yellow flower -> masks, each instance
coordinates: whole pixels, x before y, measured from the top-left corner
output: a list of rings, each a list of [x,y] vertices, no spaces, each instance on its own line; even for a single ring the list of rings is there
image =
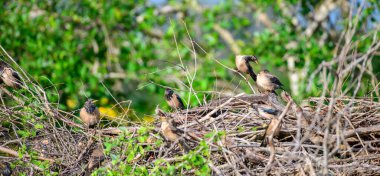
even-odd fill
[[[66,100],[66,105],[69,107],[67,108],[74,109],[76,106],[77,108],[78,103],[76,99],[74,99],[70,98]]]
[[[118,117],[118,112],[112,109],[113,108],[105,107],[99,107],[100,115],[101,113],[101,118],[105,118],[109,120],[113,120],[116,119],[117,115]]]

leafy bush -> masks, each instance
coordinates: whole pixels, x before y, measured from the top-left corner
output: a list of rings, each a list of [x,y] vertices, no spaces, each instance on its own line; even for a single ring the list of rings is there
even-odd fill
[[[0,42],[27,72],[50,91],[49,99],[53,102],[61,102],[61,108],[70,110],[78,108],[86,97],[111,100],[101,106],[108,108],[116,104],[110,93],[120,101],[128,99],[133,101],[132,108],[136,109],[138,115],[150,113],[157,104],[162,101],[163,88],[157,85],[165,85],[180,89],[179,93],[183,96],[191,83],[195,91],[208,91],[212,87],[217,91],[234,91],[236,83],[246,91],[250,92],[248,86],[239,83],[240,78],[222,66],[215,63],[215,59],[232,68],[234,67],[233,59],[235,54],[228,48],[233,47],[240,48],[241,53],[258,55],[262,66],[255,66],[256,70],[267,68],[279,76],[290,91],[289,76],[285,73],[306,71],[307,76],[323,61],[333,57],[337,37],[335,27],[345,23],[344,10],[337,14],[340,19],[332,28],[317,28],[312,36],[299,35],[307,28],[305,24],[295,24],[293,17],[288,15],[285,7],[296,9],[295,13],[298,21],[313,22],[306,16],[314,11],[308,7],[322,5],[316,2],[309,4],[294,2],[275,2],[260,1],[253,3],[249,1],[236,2],[229,0],[223,3],[201,4],[191,1],[171,1],[161,4],[154,1],[93,1],[87,0],[78,2],[69,0],[53,2],[37,1],[10,1],[3,4],[0,32]],[[306,77],[299,73],[301,77],[297,84],[300,84],[298,96],[315,95],[319,94],[319,85],[316,81],[312,91],[306,91]],[[235,41],[235,46],[231,46],[220,31],[216,30],[216,25],[230,32]],[[295,56],[295,70],[287,70],[287,56]],[[366,9],[366,16],[371,17],[378,8],[372,1],[372,6]],[[272,26],[263,26],[258,16],[266,14],[268,19]],[[200,104],[196,98],[189,96],[191,105]],[[368,46],[369,42],[363,41],[361,45],[364,51]],[[193,82],[186,79],[197,72]],[[192,51],[194,46],[196,56]],[[194,43],[189,41],[189,36]],[[326,34],[330,34],[326,40]],[[360,41],[360,35],[356,38]],[[193,64],[196,58],[197,64]],[[332,11],[330,15],[337,12]],[[165,11],[166,6],[169,10]]]

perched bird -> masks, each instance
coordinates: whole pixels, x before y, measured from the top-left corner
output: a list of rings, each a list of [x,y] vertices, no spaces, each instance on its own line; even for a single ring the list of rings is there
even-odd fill
[[[5,162],[4,163],[0,163],[0,175],[3,176],[11,176],[12,174],[12,170],[9,163]]]
[[[235,63],[238,71],[245,74],[249,74],[256,83],[257,77],[257,76],[254,72],[250,64],[248,63],[251,61],[256,63],[257,64],[258,64],[258,60],[255,56],[245,55],[237,55],[235,58]]]
[[[23,84],[19,75],[19,74],[15,71],[7,64],[3,61],[0,61],[0,75],[1,79],[0,83],[2,83],[2,81],[6,85],[10,87],[18,89],[22,87],[20,86],[23,85]]]
[[[283,89],[283,85],[277,77],[271,74],[270,74],[268,70],[262,70],[257,76],[257,82],[256,82],[259,88],[263,89],[264,91],[269,92],[275,93],[275,90],[279,89]]]
[[[266,146],[269,139],[267,138],[271,135],[273,136],[271,137],[276,137],[279,135],[281,128],[281,124],[278,118],[280,111],[271,106],[265,105],[258,105],[256,109],[257,109],[258,114],[262,117],[270,119],[270,120],[269,124],[268,124],[264,134],[264,138],[261,144],[262,147]],[[280,123],[277,129],[274,129],[277,123]]]
[[[185,107],[183,103],[183,102],[178,94],[174,93],[175,92],[171,89],[167,88],[165,90],[165,98],[168,104],[172,109],[179,110],[185,109]]]
[[[183,131],[173,126],[171,119],[168,118],[163,111],[157,108],[156,111],[156,113],[159,117],[161,121],[161,131],[166,140],[170,141],[171,142],[179,142],[181,148],[182,148],[186,151],[188,151],[189,147],[184,140],[179,134],[184,132]]]
[[[280,114],[280,111],[272,106],[268,105],[261,104],[256,106],[255,107],[255,108],[260,116],[268,119],[276,118],[276,116]]]
[[[96,125],[100,120],[100,114],[99,110],[94,103],[97,102],[91,99],[90,99],[86,101],[83,107],[80,112],[80,117],[84,124],[88,127],[92,127]]]
[[[91,172],[95,169],[99,167],[103,161],[104,161],[105,157],[103,150],[103,147],[100,143],[96,145],[91,154],[89,160],[87,168],[87,171],[85,175],[91,175]]]

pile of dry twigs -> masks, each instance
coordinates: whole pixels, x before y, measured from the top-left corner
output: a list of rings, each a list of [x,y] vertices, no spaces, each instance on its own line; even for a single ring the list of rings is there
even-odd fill
[[[284,104],[273,95],[247,95],[241,94],[236,96],[212,101],[207,105],[200,107],[169,114],[167,116],[185,121],[179,128],[185,131],[185,135],[195,139],[212,131],[223,131],[227,135],[216,143],[210,142],[212,167],[214,174],[227,175],[253,175],[261,173],[274,174],[283,174],[318,175],[323,173],[337,175],[375,174],[380,172],[380,103],[367,99],[360,99],[340,98],[334,100],[330,98],[311,98],[303,102],[304,106],[299,106],[288,96],[283,96]],[[261,104],[269,104],[278,108],[283,112],[279,118],[283,120],[283,124],[280,135],[273,145],[266,147],[259,147],[265,129],[259,127],[265,127],[269,120],[259,116],[254,107]],[[174,152],[170,154],[174,156],[178,153]]]
[[[321,173],[334,174],[374,174],[380,172],[379,164],[380,160],[380,103],[367,99],[360,99],[340,98],[334,100],[330,98],[311,98],[302,102],[303,106],[298,106],[290,97],[285,95],[282,99],[274,95],[252,95],[240,94],[235,96],[215,99],[203,106],[171,113],[164,113],[168,117],[181,121],[177,127],[185,132],[182,137],[189,138],[188,143],[194,149],[201,140],[206,140],[210,147],[211,155],[209,164],[214,175],[253,175],[261,173],[274,174],[304,174],[317,175]],[[9,157],[4,157],[9,161],[16,160],[19,155],[16,151],[10,149],[12,145],[25,144],[37,152],[35,158],[52,163],[50,170],[59,170],[61,174],[78,174],[86,172],[87,165],[91,162],[91,154],[104,136],[117,135],[123,131],[116,128],[99,129],[91,131],[83,131],[75,132],[69,129],[83,127],[79,124],[70,121],[71,115],[51,110],[51,117],[47,120],[34,117],[36,121],[31,121],[31,127],[38,122],[43,124],[44,128],[39,130],[37,136],[28,138],[14,137],[1,143],[1,152],[7,153]],[[280,135],[273,144],[266,147],[259,147],[266,125],[270,121],[258,115],[254,107],[262,104],[270,104],[282,111],[280,118],[283,122]],[[146,165],[158,159],[164,158],[169,162],[184,153],[177,144],[158,146],[154,154],[146,158],[141,158],[135,162]],[[2,108],[3,117],[9,117],[8,121],[16,125],[12,126],[17,128],[18,116],[27,115],[25,111],[11,111]],[[32,167],[17,167],[18,171],[22,171],[31,173],[42,171],[41,168],[28,164]],[[214,140],[217,136],[205,139],[203,135],[219,131],[226,132],[220,140]],[[26,162],[30,159],[30,154],[22,156],[22,160]],[[135,126],[126,129],[133,132],[137,130],[140,126]],[[152,138],[163,138],[152,131]],[[109,164],[106,159],[102,166]],[[161,125],[157,121],[157,126]],[[159,132],[159,127],[155,130]]]

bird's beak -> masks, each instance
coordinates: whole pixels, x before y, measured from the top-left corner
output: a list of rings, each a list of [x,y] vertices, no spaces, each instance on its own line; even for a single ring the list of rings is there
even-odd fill
[[[253,57],[253,61],[257,64],[259,64],[258,59],[256,56],[251,56]]]
[[[92,103],[95,103],[99,100],[92,100]]]

